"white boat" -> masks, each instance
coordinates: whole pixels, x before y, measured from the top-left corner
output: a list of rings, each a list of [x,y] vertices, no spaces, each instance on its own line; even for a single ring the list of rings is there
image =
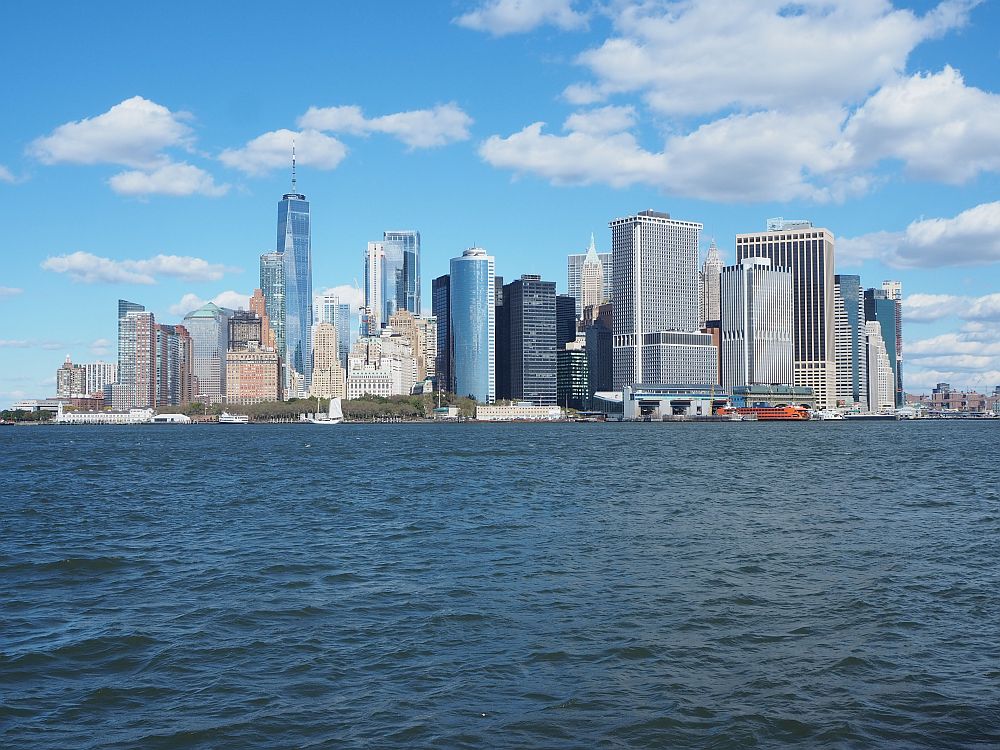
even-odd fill
[[[812,416],[813,420],[820,420],[824,421],[831,420],[844,420],[844,414],[839,411],[831,409],[822,409],[814,412]]]
[[[224,411],[220,415],[218,419],[218,424],[246,424],[250,421],[248,415],[234,415]]]
[[[330,399],[328,412],[325,416],[318,413],[313,417],[305,420],[312,424],[330,425],[342,423],[343,419],[343,415],[340,397]]]

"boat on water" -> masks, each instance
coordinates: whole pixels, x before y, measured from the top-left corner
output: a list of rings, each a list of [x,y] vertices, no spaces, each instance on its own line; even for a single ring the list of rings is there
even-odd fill
[[[310,424],[332,425],[339,424],[343,421],[343,415],[341,402],[341,398],[337,397],[330,399],[328,412],[325,416],[318,412],[315,416],[306,420]],[[317,408],[318,406],[318,398],[317,400]]]
[[[218,424],[246,424],[250,421],[248,415],[235,415],[224,411],[220,415],[218,419]]]
[[[823,410],[818,410],[812,413],[812,419],[822,421],[832,421],[844,420],[844,415],[843,413],[833,409],[821,409]]]
[[[810,419],[810,411],[804,407],[792,405],[788,406],[722,407],[716,411],[717,415],[724,416],[738,415],[745,420],[754,421],[806,421]]]
[[[895,413],[851,413],[845,415],[845,418],[849,420],[864,421],[896,421],[898,418]]]

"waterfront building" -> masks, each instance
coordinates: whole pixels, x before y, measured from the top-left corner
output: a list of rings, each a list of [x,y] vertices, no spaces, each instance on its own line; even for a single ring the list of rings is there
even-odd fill
[[[567,294],[575,299],[575,316],[580,317],[584,307],[588,305],[598,305],[611,300],[613,279],[612,266],[612,252],[600,253],[596,251],[595,239],[592,232],[589,247],[585,253],[569,254],[567,258]],[[598,274],[594,261],[600,265],[600,292],[597,294],[595,284]],[[587,276],[587,284],[584,279],[585,271]],[[585,286],[587,291],[585,296]]]
[[[436,363],[435,367],[437,388],[439,391],[454,392],[454,387],[452,376],[452,342],[450,336],[450,275],[443,275],[432,280],[432,313],[437,322]]]
[[[699,273],[699,310],[700,328],[705,329],[710,321],[719,321],[721,316],[720,297],[720,279],[723,267],[721,256],[718,248],[713,240],[710,244],[706,258]]]
[[[543,405],[557,404],[556,321],[556,282],[544,281],[538,275],[522,275],[520,279],[503,286],[503,304],[496,308],[496,394],[499,399],[511,399]],[[575,310],[573,298],[566,296],[571,314]],[[571,321],[575,329],[575,316]]]
[[[698,249],[701,223],[672,219],[668,213],[647,210],[611,221],[614,280],[613,291],[614,328],[613,353],[613,378],[615,390],[638,383],[686,383],[714,381],[718,354],[709,335],[698,333]]]
[[[867,411],[875,413],[891,411],[895,406],[895,380],[893,370],[893,362],[890,358],[884,337],[882,324],[875,320],[865,321],[866,343],[866,369],[868,378],[867,389]]]
[[[622,389],[613,395],[603,392],[596,398],[597,408],[609,415],[620,414],[623,419],[631,421],[657,421],[672,417],[707,417],[715,415],[717,410],[729,404],[729,395],[720,385],[698,383],[688,384],[676,383],[672,384],[633,384]],[[620,410],[617,402],[619,393],[621,400]]]
[[[313,295],[312,288],[311,227],[310,206],[304,195],[296,191],[295,161],[293,148],[291,191],[283,195],[278,204],[277,239],[276,250],[281,254],[283,263],[285,302],[285,362],[288,369],[300,374],[306,387],[310,380],[312,363],[311,336]]]
[[[210,302],[185,316],[184,325],[191,337],[193,349],[193,372],[196,379],[197,391],[193,400],[208,404],[225,403],[227,379],[226,374],[229,323],[230,312]]]
[[[85,382],[84,393],[88,395],[103,393],[106,387],[117,381],[117,365],[113,363],[99,361],[85,364],[80,365],[83,369]]]
[[[576,301],[571,295],[556,295],[555,300],[555,325],[556,347],[561,348],[567,343],[576,339],[577,335],[577,322]]]
[[[953,389],[949,383],[939,382],[933,389],[928,405],[930,411],[939,414],[952,412],[957,413],[984,413],[996,411],[996,406],[1000,401],[1000,385],[995,389],[992,397],[988,397],[975,391],[963,391]]]
[[[231,404],[252,404],[282,399],[281,361],[277,351],[260,347],[260,343],[252,340],[247,342],[243,348],[229,350],[225,356],[225,376],[226,380],[225,401]]]
[[[786,221],[782,219],[768,220],[766,231],[736,235],[736,263],[753,256],[769,258],[775,268],[789,269],[792,278],[794,385],[812,388],[815,394],[817,407],[823,410],[836,405],[836,365],[834,335],[834,237],[829,230],[815,227],[809,221]]]
[[[588,398],[599,391],[610,391],[613,387],[613,333],[612,306],[610,302],[601,305],[593,312],[584,311],[584,319],[593,321],[585,328],[585,349],[587,360],[588,386]]]
[[[388,327],[392,333],[405,341],[410,348],[415,364],[415,380],[420,383],[427,378],[427,367],[425,358],[426,346],[424,338],[426,328],[418,327],[415,316],[407,310],[396,310],[388,320]]]
[[[413,230],[397,230],[383,232],[383,243],[396,245],[399,249],[398,256],[401,257],[401,268],[395,290],[395,310],[407,310],[414,315],[420,315],[422,311],[421,304],[420,263],[420,232]]]
[[[481,404],[476,406],[476,421],[555,421],[563,418],[563,411],[558,405],[540,405],[529,402],[519,402],[515,403],[485,405]]]
[[[286,303],[285,298],[284,265],[281,252],[263,253],[260,257],[260,286],[265,302],[266,312],[270,327],[273,332],[274,347],[282,358],[286,357],[285,322]]]
[[[251,343],[255,344],[257,349],[265,346],[263,322],[255,312],[239,310],[234,312],[228,321],[228,351],[239,351],[246,350]]]
[[[889,293],[884,289],[871,288],[864,291],[863,301],[865,323],[875,321],[880,325],[882,337],[891,366],[892,376],[893,403],[897,406],[902,406],[902,392],[898,387],[900,380],[897,371],[899,364],[896,350],[897,338],[897,317],[898,307],[897,302],[889,297]]]
[[[452,374],[455,393],[472,398],[481,403],[492,403],[495,399],[495,329],[496,317],[495,260],[481,248],[475,247],[464,251],[463,255],[450,261],[450,309],[449,325],[452,347]]]
[[[883,280],[882,289],[886,292],[887,298],[895,302],[895,320],[896,324],[895,341],[895,350],[896,366],[895,370],[896,380],[896,402],[898,406],[904,403],[903,377],[902,372],[903,350],[902,315],[902,282],[893,280]]]
[[[727,388],[759,384],[792,385],[793,377],[793,313],[791,273],[787,270],[773,267],[769,259],[753,257],[722,269],[717,282],[721,291],[720,320],[721,347],[719,353],[722,375],[721,384]]]
[[[584,338],[568,343],[562,348],[556,351],[557,385],[557,402],[559,406],[580,410],[585,410],[589,409],[590,397],[587,352]]]
[[[313,378],[310,388],[310,396],[324,398],[345,397],[345,373],[340,363],[339,350],[339,338],[337,329],[332,323],[322,322],[314,326],[313,352],[314,356]]]
[[[115,409],[125,411],[134,408],[150,408],[156,404],[156,325],[154,315],[141,305],[119,299],[118,340],[118,382],[112,386],[112,404]]]
[[[756,384],[744,386],[736,386],[728,390],[730,397],[731,406],[738,408],[751,407],[779,407],[793,405],[812,409],[815,405],[815,399],[812,389],[805,387],[782,385]]]
[[[411,394],[417,382],[415,358],[409,340],[389,329],[384,329],[380,336],[359,338],[352,348],[346,380],[347,398],[352,399],[365,395],[390,396]]]
[[[191,401],[193,394],[193,345],[188,330],[183,325],[173,325],[155,324],[156,345],[155,374],[156,405],[161,406],[185,405]]]
[[[99,411],[76,411],[64,412],[60,403],[57,408],[55,417],[53,421],[58,424],[125,425],[147,424],[153,421],[154,413],[153,408],[132,408],[127,410]]]
[[[438,342],[437,319],[434,315],[425,317],[417,317],[415,321],[423,346],[423,358],[425,365],[425,378],[436,382],[437,374],[436,366],[438,354]]]
[[[866,407],[867,403],[866,339],[863,292],[859,275],[836,274],[835,279],[835,342],[837,382],[836,399],[838,405]]]
[[[277,350],[277,343],[273,328],[272,329],[266,307],[266,299],[261,288],[256,288],[249,301],[249,311],[255,315],[260,321],[261,330],[260,339],[262,347],[268,349]]]
[[[349,304],[341,302],[338,295],[330,293],[326,293],[316,296],[314,303],[314,323],[329,323],[337,329],[338,339],[338,357],[342,368],[346,369],[351,342],[351,334],[352,316]]]
[[[90,394],[86,390],[86,376],[83,366],[72,362],[71,355],[67,354],[63,364],[57,369],[56,380],[56,396],[65,398],[74,397],[81,397]]]

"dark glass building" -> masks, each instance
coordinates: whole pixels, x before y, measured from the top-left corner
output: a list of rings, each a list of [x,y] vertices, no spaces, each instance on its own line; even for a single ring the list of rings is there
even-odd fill
[[[565,344],[576,339],[577,332],[576,327],[576,299],[570,295],[557,295],[556,300],[556,348],[563,348]]]
[[[613,339],[612,304],[605,304],[598,307],[599,311],[594,321],[585,331],[588,368],[588,396],[592,396],[597,391],[611,391],[613,387]]]
[[[898,369],[899,363],[897,356],[897,306],[896,301],[890,298],[886,290],[872,288],[864,291],[864,311],[865,321],[876,321],[879,325],[892,371],[896,406],[902,406],[902,391],[896,386],[900,381]]]
[[[278,205],[277,236],[276,251],[282,255],[285,304],[284,335],[288,365],[303,376],[304,387],[308,388],[310,382],[312,365],[312,345],[311,334],[313,311],[312,276],[311,271],[311,231],[310,206],[304,195],[295,192],[294,162],[293,165],[292,193],[284,194]]]
[[[450,276],[446,274],[432,280],[432,314],[437,318],[437,342],[436,369],[437,389],[441,391],[454,392],[454,386],[452,376],[452,344],[450,332]]]
[[[524,275],[520,279],[503,286],[502,303],[497,309],[497,398],[531,402],[540,405],[557,405],[556,324],[556,299],[555,282],[542,281],[537,275]],[[572,304],[572,311],[575,317],[575,300],[568,298]]]
[[[583,411],[589,408],[590,398],[588,372],[587,352],[581,347],[557,349],[557,397],[559,406]]]

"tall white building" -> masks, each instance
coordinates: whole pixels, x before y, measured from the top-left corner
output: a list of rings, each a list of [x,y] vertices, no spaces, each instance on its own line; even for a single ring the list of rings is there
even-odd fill
[[[720,304],[720,277],[723,267],[721,255],[713,239],[710,245],[706,258],[699,273],[699,309],[700,327],[704,328],[707,321],[718,321],[721,315]]]
[[[359,398],[364,395],[390,396],[397,395],[410,395],[417,380],[417,365],[409,340],[395,333],[387,328],[378,337],[361,337],[352,348],[346,380],[347,399]]]
[[[895,301],[895,331],[896,381],[895,385],[896,393],[896,404],[903,404],[902,364],[903,358],[902,309],[902,285],[900,281],[886,280],[881,284],[889,299]]]
[[[614,279],[613,290],[613,387],[617,390],[639,383],[713,383],[717,353],[709,334],[698,333],[698,247],[702,224],[672,219],[667,213],[646,210],[635,215],[611,220]]]
[[[863,293],[859,275],[839,275],[835,276],[835,340],[836,362],[836,400],[840,405],[866,407],[868,378],[867,371],[866,336]]]
[[[586,253],[568,254],[567,259],[567,293],[576,299],[576,314],[577,318],[581,317],[584,307],[588,304],[598,304],[611,299],[613,286],[612,253],[600,253],[596,251],[594,235],[592,233],[590,244]],[[584,300],[584,280],[585,266],[590,262],[590,267],[587,271],[592,284],[597,271],[593,268],[595,258],[601,267],[600,276],[601,281],[600,298],[596,303],[589,303]],[[593,299],[595,292],[594,287],[590,286],[587,299]]]
[[[721,361],[722,383],[726,387],[756,385],[791,385],[793,380],[792,309],[792,292],[791,273],[785,269],[774,268],[767,258],[747,258],[738,264],[724,267],[720,275],[721,303]]]
[[[892,368],[884,341],[880,324],[876,321],[865,321],[867,372],[868,381],[867,390],[867,406],[869,412],[884,412],[891,411],[895,406],[895,386]]]
[[[94,394],[103,392],[105,386],[116,382],[117,378],[117,365],[113,363],[98,361],[83,364],[85,383],[85,389],[87,394]]]
[[[341,302],[338,295],[329,293],[314,296],[314,324],[330,323],[337,329],[338,339],[338,357],[342,368],[346,368],[347,360],[350,350],[352,318],[352,313],[349,304]]]
[[[314,356],[313,375],[310,387],[310,396],[325,398],[345,397],[345,373],[340,363],[338,331],[332,323],[322,322],[314,326],[313,352]]]
[[[822,409],[836,406],[836,360],[834,330],[834,237],[828,230],[814,227],[809,221],[768,220],[768,230],[736,235],[736,263],[750,257],[769,258],[775,267],[788,269],[792,274],[793,314],[794,386],[813,388],[816,406]]]

